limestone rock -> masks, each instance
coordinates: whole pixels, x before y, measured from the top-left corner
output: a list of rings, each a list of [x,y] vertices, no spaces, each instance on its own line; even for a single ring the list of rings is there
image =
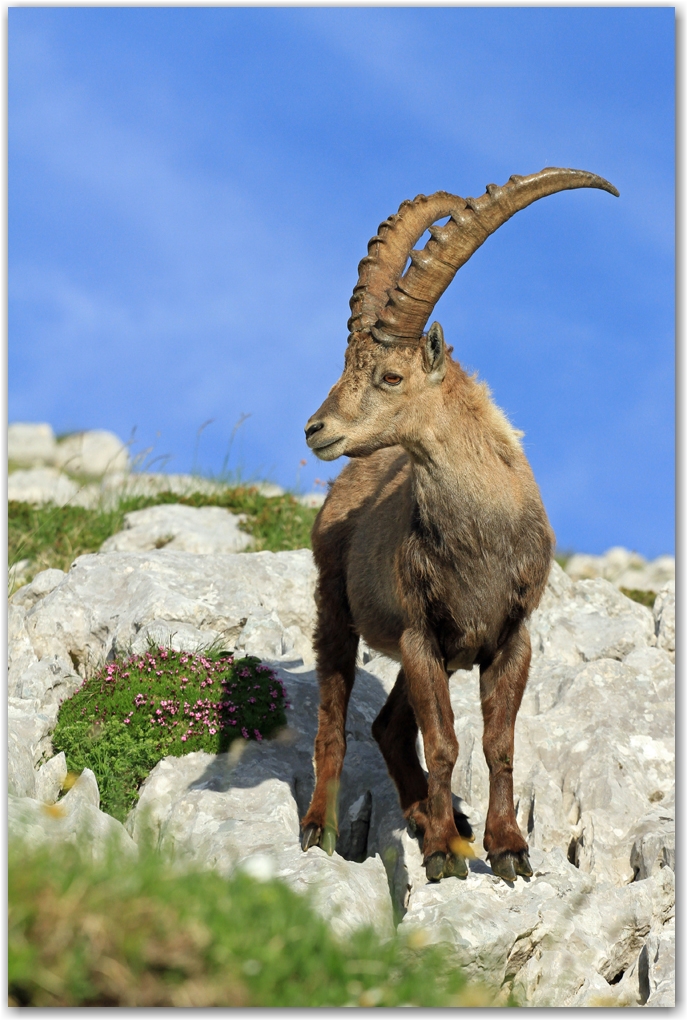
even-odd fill
[[[17,696],[22,676],[30,666],[38,660],[26,628],[26,612],[22,605],[11,600],[8,606],[8,692],[10,696]]]
[[[56,568],[52,568],[39,572],[30,582],[15,593],[12,599],[12,606],[18,606],[26,610],[30,608],[56,588],[67,576],[65,572]]]
[[[407,831],[396,794],[369,728],[396,680],[399,665],[362,647],[346,725],[347,753],[341,779],[337,852],[331,859],[318,849],[300,852],[297,831],[313,788],[312,754],[319,698],[316,674],[300,660],[312,656],[314,568],[310,552],[200,555],[165,548],[144,553],[106,552],[79,558],[68,574],[46,571],[10,599],[10,780],[14,819],[20,807],[35,838],[50,839],[55,818],[38,801],[62,769],[53,758],[35,770],[48,754],[60,696],[114,654],[143,649],[153,640],[195,650],[214,640],[277,662],[290,704],[287,730],[274,740],[234,745],[229,755],[191,755],[163,760],[150,775],[126,826],[138,841],[147,827],[182,867],[190,860],[228,873],[238,867],[262,877],[279,876],[297,889],[314,888],[319,908],[341,934],[366,921],[390,931],[392,903],[406,930],[423,930],[428,941],[447,941],[475,977],[495,976],[530,1005],[669,1005],[674,985],[674,666],[668,650],[670,589],[654,613],[626,598],[604,578],[576,582],[555,566],[541,605],[531,623],[533,654],[530,678],[517,720],[514,777],[518,821],[529,842],[535,876],[510,886],[493,876],[480,846],[488,802],[488,777],[483,752],[478,670],[456,672],[451,679],[451,697],[460,751],[453,777],[454,805],[469,817],[477,838],[468,880],[426,884],[419,841]],[[86,777],[77,798],[69,794],[52,806],[60,812],[78,799],[100,833],[103,824],[95,799],[98,790]]]
[[[336,934],[346,936],[359,927],[374,926],[383,936],[392,932],[392,913],[383,863],[376,857],[355,865],[336,854],[330,858],[317,847],[305,854],[300,850],[298,809],[288,782],[275,777],[263,778],[263,769],[242,770],[237,755],[212,756],[198,751],[181,759],[168,758],[159,763],[145,782],[138,805],[126,825],[136,838],[152,830],[159,846],[175,860],[208,866],[226,875],[258,858],[264,866],[265,858],[273,862],[270,871],[298,892],[312,892],[317,909],[330,920]]]
[[[25,627],[35,654],[40,658],[52,652],[73,660],[81,676],[98,668],[108,656],[127,653],[136,642],[146,645],[149,637],[157,641],[161,625],[167,626],[170,633],[191,634],[195,643],[202,631],[204,647],[217,640],[229,648],[241,647],[241,632],[254,615],[263,619],[275,613],[281,637],[281,654],[312,658],[310,639],[314,617],[314,568],[309,550],[278,553],[219,554],[209,557],[162,549],[144,553],[104,553],[79,556],[64,581],[25,614]]]
[[[57,444],[55,459],[56,465],[60,468],[76,475],[101,477],[106,474],[125,472],[129,470],[129,458],[127,448],[114,433],[104,430],[92,430],[72,434]]]
[[[638,962],[638,973],[640,989],[640,1002],[650,1008],[675,1006],[675,924],[674,919],[660,930],[650,934],[640,954]]]
[[[83,680],[74,670],[70,662],[60,655],[45,656],[24,671],[17,687],[17,698],[30,701],[36,698],[43,706],[58,705],[71,696],[81,685]]]
[[[614,547],[601,556],[578,554],[571,556],[565,566],[566,573],[574,580],[592,579],[598,577],[607,579],[619,588],[646,590],[658,592],[664,585],[675,578],[675,559],[671,556],[661,556],[651,562],[647,562],[645,558],[622,547]]]
[[[139,552],[162,548],[179,551],[204,554],[237,553],[249,547],[251,543],[251,537],[239,529],[238,524],[245,519],[245,515],[235,515],[220,507],[208,507],[196,508],[178,504],[155,506],[125,514],[124,529],[105,541],[100,552]]]
[[[323,505],[326,498],[326,493],[322,492],[314,492],[302,495],[296,497],[297,501],[307,507],[320,509],[319,508]]]
[[[77,483],[53,467],[35,467],[37,468],[17,470],[8,476],[8,500],[33,504],[52,503],[58,506],[63,506],[68,503],[73,503],[79,491]]]
[[[559,849],[546,854],[532,850],[533,878],[510,885],[495,878],[481,862],[474,862],[466,881],[453,879],[416,890],[399,930],[422,933],[427,943],[447,942],[470,976],[510,987],[526,1006],[634,1005],[626,989],[616,990],[615,980],[635,962],[653,925],[659,925],[673,886],[662,877],[618,888],[599,883],[570,864]]]
[[[532,616],[529,626],[534,653],[569,663],[605,658],[623,659],[637,645],[655,645],[655,625],[651,611],[644,606],[629,600],[609,582],[603,579],[583,580],[565,587],[558,564],[552,566],[552,579],[539,607]]]
[[[675,849],[675,822],[674,795],[671,791],[669,796],[660,798],[641,820],[632,824],[631,830],[634,840],[630,855],[630,863],[634,871],[635,881],[647,878],[660,868],[668,867],[675,871],[676,854]]]
[[[34,767],[34,756],[30,748],[26,743],[20,729],[14,729],[10,723],[8,727],[8,792],[17,797],[34,797],[36,793],[36,773]]]
[[[13,746],[21,747],[23,758],[27,752],[34,765],[38,763],[50,746],[49,734],[54,730],[58,713],[58,705],[54,703],[42,705],[39,699],[25,699],[10,697],[8,701],[8,730],[10,754]],[[12,767],[10,767],[10,778],[12,774]]]
[[[675,585],[673,580],[659,591],[653,609],[658,647],[664,649],[674,662],[675,656]]]
[[[66,757],[63,751],[48,760],[41,766],[36,774],[35,791],[35,799],[43,803],[52,804],[56,802],[61,791],[68,773]]]
[[[51,425],[43,423],[11,423],[8,427],[8,460],[12,463],[25,467],[32,467],[54,464],[56,452],[56,441]]]
[[[103,492],[111,492],[118,496],[153,496],[163,492],[170,492],[182,496],[198,493],[209,495],[218,495],[227,490],[227,482],[205,478],[198,475],[156,472],[135,471],[128,474],[114,472],[102,479]],[[253,488],[266,497],[271,497],[284,495],[284,489],[271,483],[249,481],[243,484],[249,489]]]
[[[118,855],[135,856],[138,849],[122,825],[109,815],[100,811],[97,782],[91,770],[85,769],[81,776],[65,796],[55,804],[46,804],[30,798],[10,796],[8,806],[8,825],[10,838],[17,838],[30,848],[58,842],[67,842],[75,845],[86,859],[99,860],[112,848]]]

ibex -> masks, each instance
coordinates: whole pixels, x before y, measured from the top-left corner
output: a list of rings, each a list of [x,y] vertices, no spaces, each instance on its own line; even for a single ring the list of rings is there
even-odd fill
[[[401,664],[395,686],[372,727],[410,827],[422,837],[423,862],[428,880],[467,876],[473,833],[465,816],[454,814],[450,779],[459,752],[449,694],[449,675],[479,664],[484,751],[491,781],[483,844],[493,872],[508,881],[532,875],[527,844],[518,827],[513,802],[514,725],[527,680],[531,653],[526,621],[539,602],[548,579],[555,539],[518,433],[491,400],[489,390],[454,361],[438,321],[424,332],[430,314],[455,274],[492,232],[517,212],[538,199],[566,189],[594,187],[619,195],[610,182],[584,171],[550,167],[530,176],[512,176],[502,188],[491,184],[477,201],[442,192],[405,201],[370,241],[353,294],[344,372],[305,429],[308,446],[323,460],[353,458],[333,484],[313,527],[312,544],[318,571],[315,645],[320,692],[319,722],[314,755],[316,786],[302,825],[302,849],[319,845],[332,854],[338,832],[335,801],[346,748],[345,720],[354,678],[359,639]],[[418,726],[422,734],[428,775],[421,768],[416,748]],[[428,227],[431,236],[423,250],[411,250]]]

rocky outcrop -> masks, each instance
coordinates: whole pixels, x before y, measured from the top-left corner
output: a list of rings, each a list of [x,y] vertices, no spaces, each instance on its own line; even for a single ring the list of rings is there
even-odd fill
[[[120,822],[99,809],[99,791],[96,777],[90,769],[84,769],[72,787],[58,803],[51,800],[43,802],[27,797],[17,797],[10,795],[8,807],[8,822],[10,833],[19,832],[28,847],[49,846],[56,842],[64,842],[74,844],[86,859],[99,860],[113,849],[119,855],[135,857],[139,850]]]
[[[239,524],[246,519],[244,515],[236,515],[221,507],[194,508],[178,504],[155,506],[125,514],[124,529],[105,541],[100,552],[136,552],[162,548],[201,554],[233,553],[242,551],[252,545],[250,536],[239,529]]]
[[[601,578],[611,581],[618,588],[659,592],[664,586],[675,579],[675,560],[673,556],[663,555],[652,561],[648,561],[636,552],[632,552],[622,547],[613,547],[601,556],[596,556],[585,554],[575,554],[568,559],[565,565],[565,572],[574,580]]]
[[[13,617],[23,667],[51,656],[70,663],[82,678],[103,664],[107,657],[145,650],[151,642],[197,650],[219,642],[228,648],[269,658],[312,658],[310,639],[314,617],[314,571],[309,550],[278,553],[220,554],[210,557],[163,548],[144,553],[102,553],[79,556],[66,576],[57,571],[44,571],[12,597]],[[60,574],[63,578],[37,602],[35,595],[55,582]],[[17,684],[13,655],[10,671],[10,690]]]
[[[39,466],[12,470],[8,479],[8,500],[36,504],[53,503],[58,506],[71,505],[92,509],[110,509],[118,505],[122,499],[137,496],[154,497],[164,492],[171,492],[178,496],[197,494],[220,496],[227,491],[228,484],[188,474],[140,473],[112,472],[95,481],[87,476],[78,480],[54,467]],[[260,494],[270,498],[285,495],[285,490],[276,484],[261,482],[246,482],[246,487],[257,490]],[[316,492],[293,497],[303,505],[314,508],[321,506],[325,498],[325,493]]]
[[[62,809],[73,791],[51,805],[65,765],[51,757],[50,736],[60,701],[110,656],[146,647],[149,640],[193,650],[216,641],[258,655],[274,664],[289,693],[288,729],[272,742],[236,745],[225,755],[193,754],[161,761],[145,782],[124,834],[134,847],[146,831],[174,859],[228,872],[240,867],[259,877],[276,875],[297,889],[311,888],[321,911],[341,934],[368,922],[389,933],[393,916],[419,942],[448,942],[471,975],[500,983],[531,1005],[669,1005],[674,991],[674,665],[674,592],[663,588],[652,611],[626,598],[610,581],[600,578],[575,582],[555,565],[541,606],[531,621],[533,652],[531,675],[516,727],[515,786],[519,824],[528,837],[535,875],[512,886],[493,876],[480,848],[488,797],[488,778],[482,750],[477,671],[456,673],[450,681],[460,754],[452,782],[457,807],[469,816],[478,837],[468,879],[426,884],[419,845],[406,828],[370,726],[395,681],[397,665],[366,650],[358,672],[347,723],[347,753],[340,791],[340,839],[332,859],[316,848],[303,855],[298,845],[298,822],[313,790],[312,750],[317,721],[318,690],[312,660],[314,566],[309,552],[201,555],[172,549],[170,544],[147,552],[113,551],[80,557],[67,574],[46,570],[13,596],[10,603],[10,740],[11,828],[51,840],[90,830],[50,814],[47,808]],[[90,829],[105,832],[90,781]]]
[[[12,423],[8,427],[8,460],[19,468],[40,468],[53,467],[78,476],[94,476],[100,478],[106,475],[127,472],[130,468],[128,449],[114,433],[104,430],[93,430],[73,433],[58,441],[49,424]]]
[[[57,441],[50,424],[13,423],[8,426],[8,458],[11,470],[8,481],[8,500],[35,504],[52,503],[59,506],[68,504],[88,508],[109,508],[116,505],[123,497],[154,496],[165,491],[184,496],[195,493],[218,495],[226,491],[227,483],[190,474],[168,474],[160,472],[134,471],[127,447],[114,433],[103,430],[78,431]],[[286,490],[276,484],[262,481],[251,481],[244,483],[267,497],[283,496]],[[325,492],[314,492],[294,497],[305,506],[317,508],[324,502]],[[210,551],[237,551],[224,549],[225,542],[220,541],[219,547]]]

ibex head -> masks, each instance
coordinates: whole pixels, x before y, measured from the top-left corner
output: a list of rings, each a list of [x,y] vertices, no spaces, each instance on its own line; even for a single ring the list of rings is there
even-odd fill
[[[567,189],[595,186],[617,196],[618,192],[607,180],[587,172],[560,168],[548,168],[527,177],[513,175],[503,187],[490,184],[480,199],[464,199],[443,191],[402,203],[397,214],[384,221],[368,246],[368,254],[359,265],[359,278],[350,303],[349,335],[344,372],[318,411],[310,419],[305,428],[307,443],[321,460],[333,460],[340,456],[366,456],[380,448],[398,444],[412,450],[414,439],[441,403],[440,396],[450,358],[439,323],[434,322],[427,333],[423,331],[434,306],[459,269],[492,233],[515,213],[540,198]],[[431,237],[422,251],[412,249],[428,227]],[[436,221],[449,216],[448,222],[441,227]]]

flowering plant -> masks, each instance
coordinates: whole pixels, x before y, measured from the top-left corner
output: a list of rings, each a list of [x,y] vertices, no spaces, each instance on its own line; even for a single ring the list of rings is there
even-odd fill
[[[61,706],[52,744],[56,751],[65,750],[70,771],[92,768],[99,782],[103,808],[120,817],[135,801],[139,784],[162,757],[202,750],[217,754],[227,750],[234,738],[261,741],[285,725],[286,691],[275,671],[252,656],[237,659],[228,654],[179,652],[161,647],[105,665]]]

